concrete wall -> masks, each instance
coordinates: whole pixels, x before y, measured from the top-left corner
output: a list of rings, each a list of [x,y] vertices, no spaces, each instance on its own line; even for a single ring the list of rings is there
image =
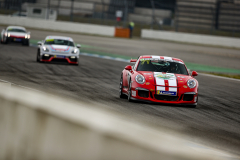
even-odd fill
[[[113,37],[115,33],[115,28],[110,26],[97,25],[89,24],[75,23],[69,22],[53,21],[36,19],[19,17],[12,17],[0,15],[0,24],[3,25],[15,25],[33,28],[40,29],[44,29],[57,31],[72,32],[81,33],[92,34],[96,35],[109,36]]]
[[[161,31],[157,31],[144,29],[142,30],[141,31],[141,38],[154,39],[160,40],[164,40],[180,42],[192,43],[204,45],[211,45],[218,46],[231,47],[240,48],[240,38],[234,38],[215,36],[201,35],[197,34],[181,33],[177,32]]]
[[[184,140],[180,137],[172,136],[166,133],[166,131],[161,132],[142,124],[133,123],[129,117],[123,116],[103,109],[98,105],[91,105],[80,102],[75,102],[59,97],[40,92],[25,89],[13,86],[9,87],[5,85],[0,85],[0,159],[3,160],[79,160],[144,160],[148,159],[155,160],[163,159],[166,160],[221,160],[222,158],[211,152],[198,152],[194,149],[188,146],[189,142]]]
[[[144,8],[137,8],[137,6],[134,10],[134,13],[129,14],[129,15],[128,19],[135,22],[144,23],[148,24],[152,23],[152,9]],[[172,16],[172,12],[169,10],[157,9],[156,8],[154,12],[155,14],[154,19],[155,17],[155,21],[160,22],[158,21],[168,18],[169,20]]]

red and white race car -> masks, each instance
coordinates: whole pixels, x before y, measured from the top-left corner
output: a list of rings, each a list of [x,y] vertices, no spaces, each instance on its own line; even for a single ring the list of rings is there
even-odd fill
[[[129,101],[136,100],[151,102],[164,103],[179,104],[188,105],[191,107],[196,107],[198,99],[198,81],[194,77],[199,74],[195,71],[190,75],[183,61],[179,59],[170,57],[162,56],[151,56],[147,55],[145,56],[141,56],[137,59],[134,59],[129,62],[136,62],[134,66],[129,65],[122,71],[119,90],[120,98],[123,98],[127,96]]]
[[[30,32],[27,32],[25,28],[24,27],[16,26],[8,26],[7,28],[2,30],[1,35],[1,43],[8,44],[6,43],[14,42],[23,43],[21,44],[25,45],[29,46],[30,34]]]

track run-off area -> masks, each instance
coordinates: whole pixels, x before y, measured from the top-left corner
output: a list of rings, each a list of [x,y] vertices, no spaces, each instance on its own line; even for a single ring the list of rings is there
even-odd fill
[[[140,122],[155,127],[156,129],[163,128],[169,132],[181,134],[187,137],[192,141],[231,153],[240,157],[240,80],[210,76],[203,74],[199,74],[196,78],[199,82],[199,99],[197,108],[191,108],[180,106],[134,102],[130,103],[125,99],[120,99],[118,94],[119,88],[119,83],[121,72],[125,66],[130,64],[126,60],[130,58],[136,58],[141,55],[155,55],[170,56],[182,59],[191,70],[195,69],[202,72],[215,71],[222,73],[231,72],[235,74],[240,74],[240,50],[236,49],[194,45],[157,41],[137,39],[126,39],[102,37],[69,33],[64,33],[35,30],[31,30],[32,46],[28,47],[12,43],[5,45],[0,43],[0,79],[19,85],[69,98],[91,103],[96,104],[100,103],[107,108],[124,115],[131,116],[134,121]],[[36,58],[37,48],[33,46],[38,40],[42,40],[48,35],[53,35],[70,36],[78,43],[82,45],[81,52],[86,54],[80,55],[79,66],[60,64],[37,63]]]

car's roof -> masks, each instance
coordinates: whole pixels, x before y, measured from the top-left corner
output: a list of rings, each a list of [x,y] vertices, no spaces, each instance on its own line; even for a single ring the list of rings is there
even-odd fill
[[[68,40],[73,42],[73,39],[71,37],[59,36],[50,36],[52,35],[48,36],[45,38],[45,40],[50,39],[59,39]]]
[[[149,58],[160,59],[165,60],[169,60],[178,61],[184,63],[181,59],[172,57],[165,56],[153,55],[143,55],[139,57],[140,59],[144,58],[142,59]]]
[[[26,28],[19,26],[9,26],[8,25],[7,30],[11,28],[19,29],[26,30]]]

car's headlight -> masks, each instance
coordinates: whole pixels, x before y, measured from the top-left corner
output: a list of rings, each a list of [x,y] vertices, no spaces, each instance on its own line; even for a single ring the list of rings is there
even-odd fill
[[[26,39],[30,39],[30,35],[27,35],[26,33],[25,38]]]
[[[8,33],[6,31],[5,33],[5,37],[7,37]]]
[[[8,37],[10,37],[10,33],[8,33]]]
[[[44,52],[48,52],[49,50],[47,47],[43,46],[42,48]]]
[[[191,88],[195,88],[196,86],[196,81],[192,79],[189,79],[187,82],[188,87]]]
[[[76,47],[72,52],[72,53],[76,54],[78,51],[78,49]]]
[[[143,76],[139,74],[139,75],[136,76],[135,79],[137,83],[142,84],[146,81],[145,80],[144,76]]]

